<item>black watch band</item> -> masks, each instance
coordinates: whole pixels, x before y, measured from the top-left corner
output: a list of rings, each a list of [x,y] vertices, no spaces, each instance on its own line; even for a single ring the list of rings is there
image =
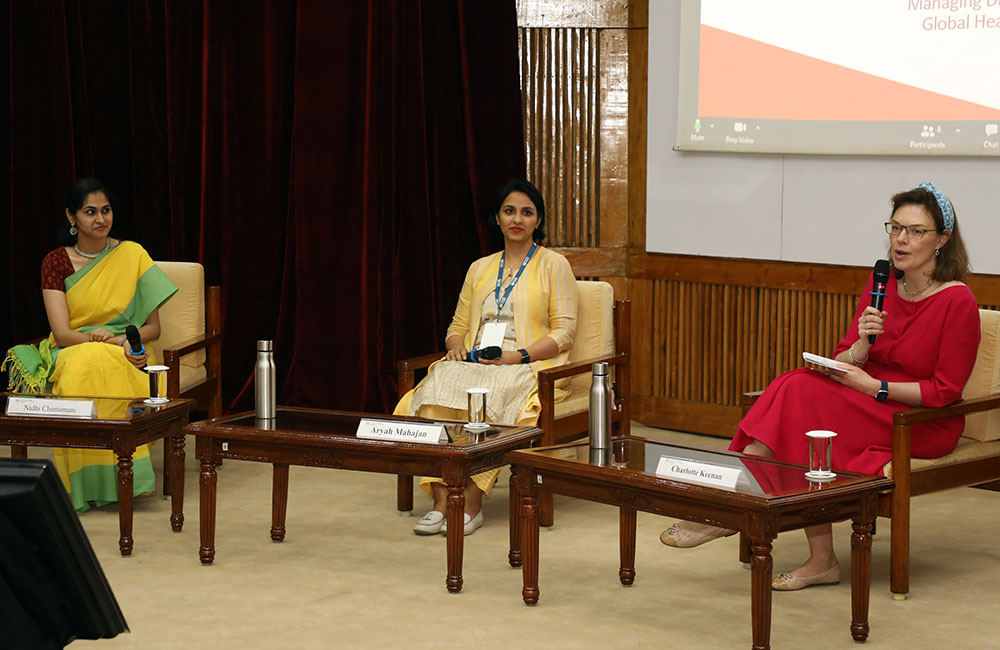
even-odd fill
[[[881,380],[881,384],[880,388],[876,394],[875,399],[880,402],[885,402],[888,397],[888,382],[885,380]]]
[[[521,353],[521,363],[526,364],[531,362],[531,358],[527,350],[522,348],[517,351]]]

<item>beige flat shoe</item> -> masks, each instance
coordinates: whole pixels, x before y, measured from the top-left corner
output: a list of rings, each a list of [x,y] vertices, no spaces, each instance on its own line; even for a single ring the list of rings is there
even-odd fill
[[[839,584],[840,580],[839,562],[826,571],[822,573],[810,576],[799,577],[786,573],[781,573],[772,579],[772,589],[778,591],[794,591],[803,589],[810,586],[832,585]]]
[[[470,535],[484,524],[483,510],[481,509],[474,518],[467,513],[464,513],[464,536]],[[446,518],[441,522],[440,532],[445,535],[447,534],[447,522]]]
[[[707,527],[706,532],[699,532],[682,528],[679,521],[660,534],[660,541],[665,545],[677,548],[694,548],[712,540],[733,535],[738,531],[715,527]]]
[[[417,521],[413,528],[415,534],[420,535],[432,535],[440,533],[445,520],[445,514],[439,511],[431,510],[424,515],[421,519]]]

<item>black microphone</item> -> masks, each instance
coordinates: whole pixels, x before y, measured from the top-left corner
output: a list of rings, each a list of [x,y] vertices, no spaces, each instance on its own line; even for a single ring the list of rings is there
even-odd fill
[[[499,358],[502,353],[502,348],[499,346],[490,346],[480,349],[474,349],[467,354],[466,361],[471,362],[478,363],[480,359],[493,360]]]
[[[878,259],[874,265],[873,274],[873,288],[871,292],[872,298],[871,306],[881,312],[886,292],[886,287],[889,277],[890,265],[887,259]],[[868,338],[870,345],[875,343],[876,338],[876,334],[869,334]]]
[[[133,325],[129,325],[126,327],[125,334],[127,339],[133,356],[137,356],[143,354],[145,351],[145,347],[142,343],[140,334],[137,328]],[[139,369],[145,371],[145,366]]]

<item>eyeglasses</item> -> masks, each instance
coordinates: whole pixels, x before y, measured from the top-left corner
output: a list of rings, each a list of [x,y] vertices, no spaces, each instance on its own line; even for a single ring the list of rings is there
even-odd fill
[[[891,222],[884,222],[886,233],[893,237],[897,237],[905,229],[910,239],[917,240],[921,239],[927,232],[931,232],[933,230],[920,227],[910,226],[904,226]]]

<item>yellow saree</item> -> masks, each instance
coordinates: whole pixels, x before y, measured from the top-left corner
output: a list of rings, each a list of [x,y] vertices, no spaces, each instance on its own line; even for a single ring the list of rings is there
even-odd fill
[[[65,291],[71,329],[86,333],[100,326],[115,335],[123,334],[128,325],[142,326],[153,312],[176,292],[177,288],[155,264],[143,248],[134,242],[124,241],[99,256],[65,280]],[[148,376],[129,363],[121,346],[98,342],[88,342],[61,349],[56,347],[52,334],[37,346],[19,345],[9,351],[3,365],[10,373],[10,389],[21,392],[39,392],[50,390],[52,394],[97,397],[148,397]],[[54,453],[55,463],[75,508],[79,511],[117,501],[117,457],[108,450],[56,449]],[[141,494],[155,491],[155,477],[149,457],[148,444],[136,449],[133,461],[134,493]],[[156,363],[151,354],[148,363]]]

